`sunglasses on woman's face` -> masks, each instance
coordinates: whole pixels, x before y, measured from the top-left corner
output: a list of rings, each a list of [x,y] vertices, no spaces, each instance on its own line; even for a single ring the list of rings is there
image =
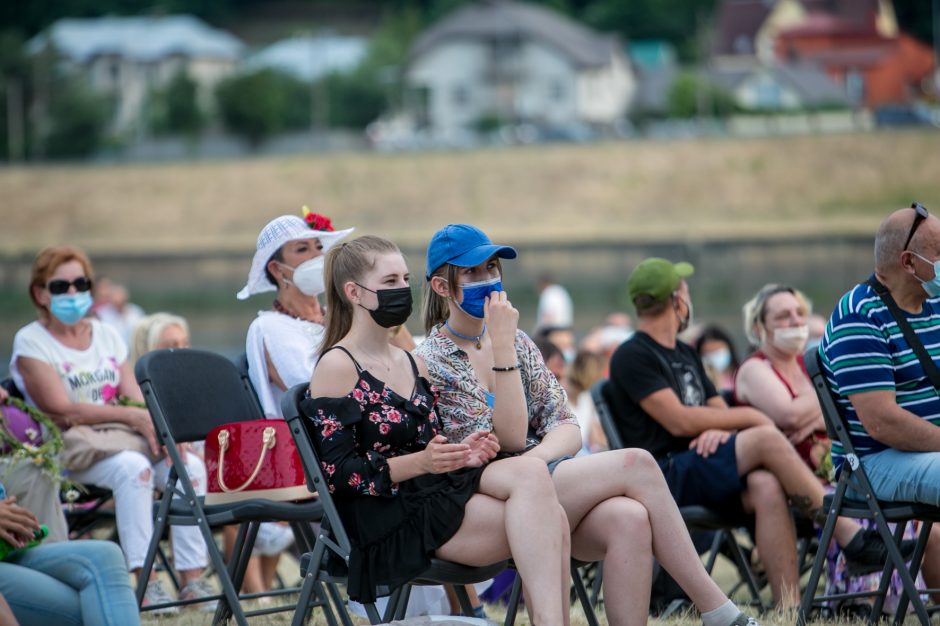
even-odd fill
[[[52,295],[59,295],[67,293],[70,287],[74,286],[77,292],[88,292],[92,287],[92,283],[91,279],[84,277],[80,277],[72,281],[61,279],[52,280],[48,283],[47,288]]]

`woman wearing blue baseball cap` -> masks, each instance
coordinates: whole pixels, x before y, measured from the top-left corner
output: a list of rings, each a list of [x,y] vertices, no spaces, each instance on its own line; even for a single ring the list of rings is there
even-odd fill
[[[646,624],[654,555],[683,588],[701,612],[705,626],[720,626],[756,624],[730,601],[705,571],[654,457],[642,449],[626,449],[573,458],[582,444],[577,420],[568,407],[565,392],[547,368],[531,339],[518,328],[518,313],[503,290],[501,260],[518,256],[512,247],[493,244],[483,232],[472,225],[448,225],[434,235],[428,248],[424,313],[427,338],[415,352],[426,363],[431,381],[439,393],[438,413],[448,440],[458,441],[473,431],[490,430],[498,437],[501,451],[539,458],[545,461],[572,531],[571,556],[584,561],[604,560],[605,609],[609,624]]]

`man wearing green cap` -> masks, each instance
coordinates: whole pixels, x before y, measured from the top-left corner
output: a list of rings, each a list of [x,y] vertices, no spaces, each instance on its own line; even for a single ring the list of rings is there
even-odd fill
[[[656,457],[679,506],[698,505],[725,512],[742,511],[755,514],[756,542],[778,607],[795,606],[800,601],[794,526],[790,503],[812,520],[818,518],[825,492],[817,479],[800,459],[791,444],[766,415],[750,407],[728,407],[705,374],[703,364],[693,349],[676,338],[692,321],[692,305],[686,279],[695,269],[686,262],[675,263],[659,258],[647,258],[636,267],[628,279],[628,291],[638,313],[637,333],[618,348],[611,359],[608,391],[612,412],[625,445],[647,449]],[[849,566],[856,573],[881,569],[887,554],[882,543],[872,542],[854,522],[840,518],[836,530],[836,541],[843,547]]]

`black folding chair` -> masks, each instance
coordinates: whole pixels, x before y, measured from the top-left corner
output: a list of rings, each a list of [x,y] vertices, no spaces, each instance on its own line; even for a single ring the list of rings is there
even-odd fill
[[[797,619],[798,626],[803,626],[813,606],[828,601],[867,597],[873,597],[875,601],[869,619],[870,624],[881,615],[893,572],[897,570],[904,589],[895,618],[895,624],[902,623],[911,602],[921,625],[929,625],[928,611],[919,594],[926,590],[917,590],[914,583],[920,568],[932,524],[940,518],[940,508],[919,503],[886,501],[877,498],[852,443],[848,424],[839,409],[822,368],[821,357],[817,348],[810,348],[805,354],[804,363],[815,389],[830,438],[841,443],[845,457],[840,470],[834,493],[825,497],[823,507],[827,517],[816,556],[802,600]],[[873,520],[889,556],[882,573],[881,583],[877,591],[824,595],[817,595],[819,579],[826,563],[825,552],[833,536],[836,520],[841,517]],[[922,523],[915,549],[908,568],[898,547],[907,523],[916,520]],[[894,532],[889,528],[888,523],[896,523]]]
[[[739,575],[740,582],[734,586],[736,590],[742,583],[747,589],[754,603],[761,611],[767,608],[760,595],[761,586],[751,567],[749,557],[734,534],[735,530],[746,525],[746,521],[737,516],[729,516],[702,506],[679,506],[680,513],[689,531],[714,531],[714,538],[705,558],[705,569],[711,574],[719,554],[725,554],[730,557]],[[600,380],[591,387],[592,399],[610,449],[622,449],[626,446],[614,420],[608,397],[609,391],[609,380]]]
[[[295,609],[306,614],[312,606],[322,606],[329,626],[335,626],[336,622],[322,586],[316,583],[305,597],[305,604],[272,607],[249,612],[243,611],[238,594],[260,523],[267,521],[290,521],[298,545],[304,550],[312,549],[315,539],[312,523],[320,519],[323,509],[317,500],[296,503],[254,499],[234,503],[206,506],[202,497],[197,496],[176,444],[203,440],[213,428],[230,422],[261,419],[263,415],[247,380],[228,359],[212,352],[188,350],[160,350],[146,354],[136,364],[135,373],[154,423],[159,442],[166,447],[172,465],[161,499],[156,505],[154,532],[138,582],[137,599],[141,602],[163,531],[170,525],[197,525],[206,543],[211,563],[218,577],[223,592],[209,599],[220,599],[213,623],[220,623],[233,616],[240,625],[248,624],[245,617]],[[240,524],[235,545],[227,567],[213,536],[212,528],[230,524]],[[152,605],[146,610],[206,601],[202,599]],[[287,589],[261,595],[281,595],[299,590]],[[244,598],[259,597],[255,593]]]
[[[315,545],[309,553],[302,555],[301,572],[304,578],[298,609],[292,625],[299,626],[305,618],[300,609],[311,595],[318,581],[345,585],[345,577],[331,574],[326,566],[330,552],[348,564],[351,543],[331,496],[307,428],[308,418],[301,412],[300,405],[305,396],[308,384],[299,384],[290,389],[281,400],[282,411],[297,445],[310,489],[317,492],[324,511]],[[453,584],[464,615],[473,616],[472,607],[464,586],[488,580],[506,568],[508,562],[502,561],[483,567],[473,567],[433,558],[430,567],[403,587],[396,589],[378,589],[378,596],[389,595],[389,600],[384,615],[380,615],[374,603],[364,604],[370,623],[377,624],[403,618],[407,605],[411,585],[428,585]],[[327,587],[345,626],[352,626],[345,603],[334,585]]]

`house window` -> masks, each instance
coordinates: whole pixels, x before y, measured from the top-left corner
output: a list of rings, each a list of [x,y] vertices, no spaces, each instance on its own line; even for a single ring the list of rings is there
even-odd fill
[[[758,81],[756,89],[756,103],[758,108],[765,109],[777,109],[781,107],[782,99],[782,94],[780,86],[772,78],[764,76]]]
[[[469,93],[467,88],[462,85],[458,85],[452,88],[452,103],[458,107],[465,107],[469,101]]]
[[[556,80],[551,82],[550,91],[550,97],[557,102],[561,102],[565,100],[567,96],[567,91],[564,82],[560,80]]]
[[[120,62],[117,58],[109,61],[107,69],[109,79],[112,85],[117,86],[120,82]]]
[[[845,75],[845,85],[846,95],[849,101],[855,105],[860,105],[864,102],[865,94],[865,80],[863,74],[856,69],[849,69]]]
[[[735,38],[732,45],[734,53],[739,54],[754,54],[754,47],[750,38],[746,35],[741,34],[736,37]]]

